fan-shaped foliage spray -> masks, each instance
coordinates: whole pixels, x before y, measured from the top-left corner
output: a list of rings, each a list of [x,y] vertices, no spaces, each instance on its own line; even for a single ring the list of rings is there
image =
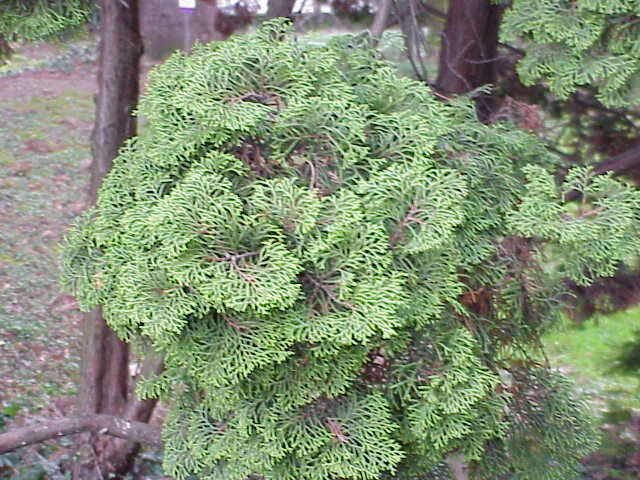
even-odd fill
[[[469,463],[473,478],[569,479],[594,442],[594,433],[582,402],[573,398],[565,381],[540,361],[539,336],[555,319],[561,275],[586,283],[595,276],[610,273],[618,260],[638,249],[638,195],[607,177],[592,179],[586,171],[576,171],[559,187],[548,172],[555,160],[534,137],[505,125],[487,126],[477,122],[472,104],[465,100],[443,103],[421,84],[399,76],[357,37],[342,37],[321,48],[306,45],[290,37],[287,25],[278,21],[266,24],[255,34],[197,47],[188,55],[177,53],[153,72],[139,110],[148,123],[143,133],[124,148],[103,185],[97,206],[83,217],[67,237],[64,254],[66,282],[87,309],[100,304],[108,322],[121,337],[164,352],[166,368],[162,375],[144,380],[138,394],[161,397],[169,409],[164,427],[166,473],[178,478],[302,480],[446,478],[445,458],[454,451]],[[581,211],[567,210],[561,203],[563,192],[577,189],[586,195]],[[542,252],[551,260],[542,267]]]

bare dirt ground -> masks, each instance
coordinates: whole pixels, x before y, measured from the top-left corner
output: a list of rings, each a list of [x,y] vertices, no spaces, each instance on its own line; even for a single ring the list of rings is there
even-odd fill
[[[84,66],[83,68],[79,68],[70,73],[51,71],[50,70],[24,73],[16,77],[0,78],[0,105],[5,105],[16,100],[38,97],[49,97],[56,96],[71,89],[76,93],[91,96],[96,93],[95,66]]]

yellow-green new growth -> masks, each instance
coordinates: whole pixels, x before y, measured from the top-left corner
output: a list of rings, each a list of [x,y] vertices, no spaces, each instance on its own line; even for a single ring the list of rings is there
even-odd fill
[[[570,185],[588,194],[585,200],[593,215],[556,208],[563,191],[545,173],[553,158],[535,138],[502,125],[479,124],[470,102],[440,102],[421,83],[398,78],[378,54],[345,37],[325,47],[305,46],[290,36],[288,24],[277,20],[248,35],[178,53],[153,71],[139,110],[149,122],[143,133],[123,148],[101,190],[97,204],[68,235],[64,252],[65,280],[85,309],[100,304],[111,327],[125,339],[139,338],[164,354],[166,367],[162,375],[140,382],[140,395],[161,397],[169,409],[164,431],[166,473],[177,478],[301,480],[433,479],[446,470],[445,458],[456,451],[464,456],[476,478],[569,479],[593,444],[594,434],[583,405],[572,400],[567,386],[536,361],[540,335],[553,320],[560,291],[554,286],[565,271],[581,279],[607,272],[613,262],[630,251],[623,241],[638,230],[638,199],[612,179]],[[538,262],[544,249],[559,259],[553,272],[542,269]],[[564,230],[563,221],[580,231],[586,242]],[[565,249],[581,251],[563,264]],[[534,461],[538,451],[546,452],[544,465]],[[613,233],[610,239],[599,234],[605,224]]]

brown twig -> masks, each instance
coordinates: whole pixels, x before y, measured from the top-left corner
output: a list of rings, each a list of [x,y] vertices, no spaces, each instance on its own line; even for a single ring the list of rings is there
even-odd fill
[[[254,277],[243,272],[238,264],[238,261],[241,260],[252,257],[257,256],[259,252],[255,251],[251,251],[240,254],[233,254],[227,253],[222,256],[214,257],[205,257],[205,261],[216,262],[228,262],[240,277],[245,281],[249,283],[253,283],[257,280]]]
[[[329,287],[311,275],[307,273],[304,274],[304,278],[310,281],[316,288],[324,293],[330,300],[336,304],[350,309],[356,308],[350,303],[339,300]]]
[[[245,325],[241,325],[232,320],[231,318],[226,315],[223,315],[222,317],[228,325],[235,329],[237,331],[242,331],[250,329],[251,327]]]
[[[340,424],[337,419],[331,418],[327,418],[326,421],[328,427],[330,431],[334,436],[335,440],[339,441],[340,443],[349,444],[349,440],[344,433]]]
[[[398,225],[398,229],[393,233],[389,239],[389,243],[393,246],[400,240],[404,237],[404,233],[407,226],[412,222],[423,224],[426,222],[414,216],[420,211],[416,204],[412,203],[404,218],[400,221]]]

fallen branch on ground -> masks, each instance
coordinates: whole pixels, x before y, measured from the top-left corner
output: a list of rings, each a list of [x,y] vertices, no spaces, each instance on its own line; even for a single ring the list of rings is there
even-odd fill
[[[92,432],[110,435],[145,444],[156,445],[161,445],[162,441],[159,428],[145,423],[132,421],[121,418],[103,414],[84,414],[84,415],[53,420],[30,426],[14,429],[0,435],[0,454],[14,450],[18,448],[56,438],[84,432]]]

